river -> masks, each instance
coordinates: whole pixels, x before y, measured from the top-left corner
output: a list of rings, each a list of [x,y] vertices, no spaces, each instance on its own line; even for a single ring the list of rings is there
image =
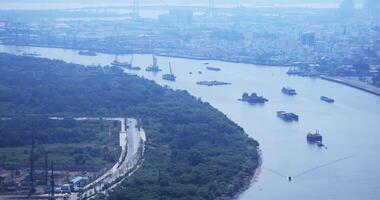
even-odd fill
[[[380,160],[380,141],[378,140],[380,132],[380,97],[359,90],[335,83],[315,78],[305,78],[286,75],[287,69],[282,67],[265,67],[246,64],[164,57],[158,57],[158,64],[164,69],[163,73],[167,73],[169,60],[177,78],[177,82],[169,82],[161,79],[161,74],[154,74],[144,71],[130,72],[176,89],[186,89],[193,95],[201,98],[224,113],[231,119],[243,127],[248,134],[259,142],[263,157],[262,169],[255,183],[248,189],[240,195],[239,200],[263,199],[261,200],[296,199],[320,200],[325,199],[352,199],[371,200],[380,198],[380,172],[379,168]],[[96,64],[107,65],[115,59],[115,55],[99,54],[95,57],[79,56],[77,51],[51,48],[0,46],[0,52],[17,53],[17,49],[30,53],[35,52],[40,53],[43,57],[59,59],[69,62],[84,64]],[[237,100],[243,92],[256,92],[270,100],[264,106],[253,106]],[[326,149],[307,144],[306,139],[306,133],[320,129]],[[277,118],[275,112],[279,110],[284,110],[293,112],[299,115],[300,119],[298,123],[287,123]],[[138,65],[144,69],[152,62],[152,55],[134,55],[134,66]],[[203,80],[218,80],[232,83],[231,85],[210,87],[197,85],[196,82]],[[298,95],[293,97],[283,95],[280,90],[284,86],[291,86],[297,90]],[[332,105],[319,100],[320,95],[332,97],[337,101]],[[211,66],[221,67],[221,72],[207,71],[204,62],[209,62]],[[131,55],[118,56],[118,61],[130,61]],[[288,175],[294,177],[290,183],[287,179]]]

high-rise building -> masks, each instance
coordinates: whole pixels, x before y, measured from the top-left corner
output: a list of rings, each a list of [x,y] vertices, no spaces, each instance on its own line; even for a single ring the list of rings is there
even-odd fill
[[[350,17],[354,14],[355,8],[355,0],[343,0],[340,5],[340,10],[339,8],[340,16],[344,18]]]
[[[180,9],[174,9],[169,11],[169,16],[171,20],[172,21],[177,24],[181,24],[188,25],[192,23],[193,13],[193,11],[192,10]]]
[[[305,46],[314,47],[315,45],[315,33],[313,32],[308,32],[304,33],[300,33],[299,39],[300,39],[301,44]]]
[[[364,0],[363,3],[363,9],[366,14],[370,16],[377,16],[375,15],[379,16],[380,14],[380,1],[378,0]]]

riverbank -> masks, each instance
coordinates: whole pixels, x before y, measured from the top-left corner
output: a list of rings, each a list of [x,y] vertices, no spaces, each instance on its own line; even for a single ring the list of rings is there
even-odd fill
[[[280,65],[272,63],[273,64],[262,63],[251,61],[246,59],[228,58],[217,58],[201,56],[189,55],[182,55],[174,54],[166,52],[165,53],[159,52],[135,51],[129,51],[115,52],[107,50],[101,49],[92,49],[90,50],[98,53],[111,54],[151,54],[166,57],[180,58],[187,59],[199,60],[203,61],[210,60],[226,62],[230,63],[234,63],[249,64],[266,67],[290,67],[291,65],[282,64]],[[380,88],[373,86],[360,82],[347,79],[343,77],[335,78],[337,77],[331,77],[323,75],[318,76],[322,79],[345,85],[350,87],[364,91],[375,95],[380,96]],[[32,45],[12,45],[10,46],[31,47],[54,48],[58,48],[68,50],[72,50],[79,51],[87,49],[80,49],[66,48],[58,46],[50,45]],[[9,45],[7,44],[0,44],[3,45]]]
[[[333,77],[322,75],[318,77],[322,78],[321,79],[337,83],[341,84],[357,89],[370,93],[375,95],[380,96],[380,88],[378,88],[374,86],[368,85],[368,84],[357,81],[356,81],[342,77]]]
[[[244,185],[237,193],[233,198],[227,199],[228,200],[238,200],[239,198],[243,193],[245,191],[252,187],[253,187],[254,184],[258,182],[258,177],[260,176],[262,167],[262,153],[260,148],[258,147],[257,146],[256,151],[258,154],[259,158],[259,162],[258,166],[254,169],[254,174],[253,172],[252,176],[246,178]]]
[[[159,56],[168,57],[188,59],[199,60],[203,61],[210,60],[226,62],[231,63],[252,64],[253,65],[269,67],[289,67],[293,66],[289,64],[280,63],[282,64],[276,63],[263,63],[251,60],[247,57],[242,57],[238,58],[234,57],[233,58],[229,57],[210,57],[199,55],[188,55],[182,54],[180,55],[175,53],[165,52],[149,51],[135,50],[131,50],[113,51],[109,49],[98,49],[94,48],[90,49],[74,48],[69,48],[56,45],[46,45],[40,44],[36,45],[32,44],[22,44],[18,45],[16,44],[12,44],[0,43],[0,45],[9,46],[27,47],[48,48],[57,48],[66,50],[83,51],[90,51],[98,53],[109,54],[114,54],[118,55],[121,54],[151,54]]]

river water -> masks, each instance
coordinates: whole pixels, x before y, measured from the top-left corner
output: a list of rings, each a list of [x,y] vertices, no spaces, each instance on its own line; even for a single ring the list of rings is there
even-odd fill
[[[177,82],[169,82],[161,79],[161,74],[152,74],[144,70],[137,72],[130,72],[176,89],[185,89],[195,96],[200,97],[224,113],[231,119],[244,128],[247,133],[259,142],[263,157],[262,169],[255,183],[247,190],[240,195],[239,200],[260,199],[264,200],[291,199],[306,199],[310,200],[333,199],[352,199],[371,200],[380,198],[380,166],[380,141],[378,140],[380,132],[380,97],[342,85],[318,79],[297,77],[286,75],[287,68],[277,67],[267,67],[245,64],[163,57],[158,57],[158,64],[164,69],[163,73],[167,73],[169,60],[177,78]],[[77,51],[51,48],[23,47],[0,46],[0,52],[16,53],[20,50],[30,53],[35,52],[39,53],[44,57],[64,60],[64,61],[89,65],[94,64],[107,65],[115,59],[115,55],[99,54],[95,57],[77,55]],[[264,106],[253,106],[237,100],[243,92],[256,92],[270,100]],[[306,137],[307,132],[320,129],[326,149],[307,144]],[[275,112],[279,110],[284,110],[293,112],[299,115],[300,119],[298,123],[287,123],[277,118]],[[134,55],[134,65],[144,68],[152,63],[152,55]],[[210,87],[197,85],[196,82],[203,80],[216,80],[233,83],[231,85]],[[291,86],[297,90],[298,95],[293,97],[286,96],[281,93],[282,86]],[[337,101],[333,104],[329,104],[318,100],[321,95],[332,97]],[[205,63],[222,68],[220,72],[209,71],[205,69]],[[118,56],[118,61],[130,61],[131,55]],[[290,183],[287,179],[288,175],[294,177]],[[197,73],[202,70],[202,74]]]

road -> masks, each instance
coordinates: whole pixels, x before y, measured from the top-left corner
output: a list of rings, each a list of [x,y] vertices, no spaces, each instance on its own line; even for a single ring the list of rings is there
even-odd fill
[[[127,119],[123,118],[105,118],[105,120],[115,120],[120,121],[121,125],[120,136],[120,145],[122,150],[118,162],[114,166],[101,176],[87,185],[83,189],[84,191],[81,199],[84,198],[91,199],[95,194],[99,192],[106,193],[121,183],[122,180],[137,166],[138,162],[141,158],[143,153],[144,145],[146,139],[145,132],[137,127],[137,120],[130,118]],[[78,199],[76,192],[71,195],[71,199]],[[109,186],[106,188],[103,186]]]

